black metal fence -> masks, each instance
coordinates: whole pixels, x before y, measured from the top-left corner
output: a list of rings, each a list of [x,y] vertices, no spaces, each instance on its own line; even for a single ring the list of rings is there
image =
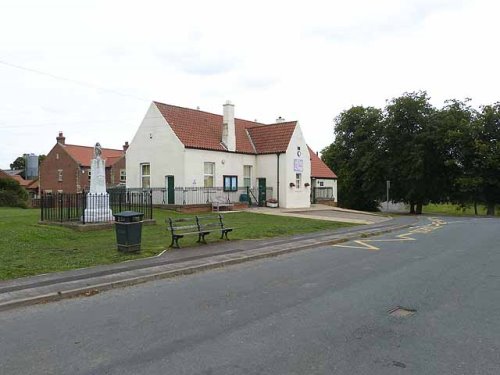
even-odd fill
[[[84,224],[95,220],[97,211],[99,217],[104,218],[103,221],[112,220],[113,216],[104,211],[102,215],[98,213],[104,201],[107,209],[108,203],[112,213],[117,213],[123,211],[136,211],[144,214],[144,219],[153,219],[152,200],[152,191],[127,191],[122,189],[111,191],[107,194],[91,194],[87,192],[71,194],[72,193],[41,194],[40,201],[41,217],[41,221],[54,222],[80,222]]]
[[[248,202],[252,204],[257,204],[259,193],[257,188],[253,188],[241,187],[233,191],[226,191],[221,187],[206,188],[204,187],[176,187],[170,190],[165,188],[151,188],[146,191],[151,191],[153,204],[158,205],[185,205],[208,204],[213,202],[222,200],[233,203],[240,202]],[[272,187],[267,187],[265,195],[267,199],[273,198],[273,191]],[[143,190],[139,188],[130,188],[126,191],[135,192],[142,192]]]

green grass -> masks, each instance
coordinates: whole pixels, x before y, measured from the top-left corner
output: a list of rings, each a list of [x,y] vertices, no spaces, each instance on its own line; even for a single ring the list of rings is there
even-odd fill
[[[114,229],[85,232],[79,232],[68,228],[38,224],[40,210],[32,209],[0,208],[0,280],[100,265],[153,256],[167,248],[170,243],[170,236],[166,229],[165,221],[167,217],[193,216],[184,215],[171,211],[157,209],[154,213],[157,225],[143,225],[141,254],[124,254],[117,251]],[[289,235],[335,229],[351,225],[345,223],[241,212],[225,214],[225,221],[229,226],[237,228],[230,235],[230,239],[251,239]],[[186,247],[196,245],[196,236],[189,236],[181,240],[181,246]],[[217,236],[207,236],[207,242],[217,241]]]
[[[423,213],[428,214],[439,214],[455,216],[465,216],[474,215],[474,207],[472,206],[463,208],[457,205],[451,204],[441,203],[443,204],[430,204],[423,206]],[[482,205],[478,205],[478,215],[486,215],[486,208]],[[496,211],[496,216],[500,216],[499,210]]]

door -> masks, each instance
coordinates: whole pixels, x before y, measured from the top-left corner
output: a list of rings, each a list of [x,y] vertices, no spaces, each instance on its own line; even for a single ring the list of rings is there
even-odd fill
[[[266,198],[266,178],[258,178],[258,194],[259,206],[265,206]]]
[[[174,176],[169,175],[171,176],[165,176],[166,194],[166,203],[169,204],[175,204],[175,199],[174,180]]]

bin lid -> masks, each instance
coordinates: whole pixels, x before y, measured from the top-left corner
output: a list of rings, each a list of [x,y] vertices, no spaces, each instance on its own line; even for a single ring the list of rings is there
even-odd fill
[[[121,211],[123,212],[115,213],[114,216],[117,217],[129,217],[144,216],[144,213],[133,211]]]

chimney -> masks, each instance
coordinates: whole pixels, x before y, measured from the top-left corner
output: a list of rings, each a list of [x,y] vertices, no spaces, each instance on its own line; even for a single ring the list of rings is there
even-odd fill
[[[284,123],[285,121],[285,119],[280,116],[276,119],[276,123]]]
[[[127,140],[122,147],[123,147],[123,151],[126,152],[129,147],[129,143]]]
[[[223,106],[223,118],[222,141],[226,147],[228,151],[236,151],[235,121],[234,114],[234,106],[229,100]]]
[[[63,132],[61,131],[59,131],[59,134],[57,138],[56,136],[57,143],[62,144],[60,145],[65,145],[65,137],[63,136]]]

